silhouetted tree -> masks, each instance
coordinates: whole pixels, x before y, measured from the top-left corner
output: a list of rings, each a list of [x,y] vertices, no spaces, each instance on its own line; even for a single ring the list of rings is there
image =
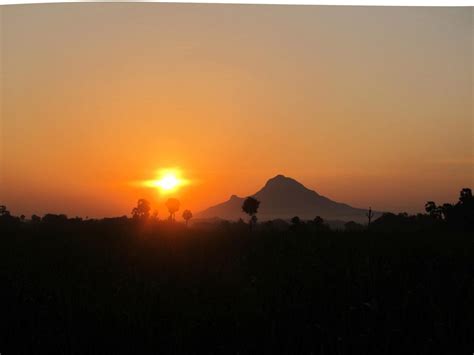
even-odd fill
[[[438,219],[442,218],[441,217],[440,209],[438,207],[435,203],[434,201],[428,201],[425,205],[425,211],[432,217]]]
[[[454,206],[452,204],[448,203],[444,203],[443,205],[437,208],[439,214],[441,219],[446,220],[446,221],[449,220],[453,211]]]
[[[473,199],[472,190],[469,188],[463,188],[460,193],[459,201],[461,204],[465,204],[472,203]]]
[[[0,205],[0,226],[10,227],[14,227],[15,226],[22,221],[19,218],[11,215],[10,213],[4,205]]]
[[[261,202],[252,197],[247,197],[244,202],[242,206],[242,208],[243,212],[244,212],[250,216],[249,225],[251,230],[253,224],[256,224],[257,220],[256,214],[257,214],[260,203]]]
[[[305,227],[305,226],[304,222],[297,216],[295,216],[291,218],[290,223],[291,221],[290,230],[297,232],[296,231],[300,232],[301,230],[302,232]]]
[[[188,209],[186,209],[185,211],[184,209],[182,216],[186,223],[186,226],[188,226],[188,223],[189,221],[193,216],[192,212]]]
[[[313,221],[313,224],[317,227],[319,227],[323,225],[324,223],[324,219],[322,217],[318,216],[316,216]]]
[[[143,199],[139,199],[137,205],[137,207],[133,208],[132,213],[132,217],[135,219],[148,219],[150,212],[151,209],[150,204],[147,200]]]
[[[316,231],[326,231],[330,229],[329,225],[326,223],[325,222],[323,218],[319,216],[316,216],[310,223]]]
[[[41,221],[41,217],[37,216],[39,215],[33,214],[31,217],[32,224],[33,223],[40,223]]]
[[[368,226],[370,227],[371,222],[374,215],[371,209],[371,207],[369,207],[369,209],[367,213],[366,214],[366,215],[368,219]]]
[[[180,204],[179,200],[178,200],[174,198],[169,198],[166,203],[166,207],[167,207],[170,214],[169,219],[171,221],[175,221],[175,213],[179,210]]]
[[[460,192],[459,200],[456,204],[450,211],[448,225],[457,229],[468,230],[474,230],[474,200],[471,188],[463,188]]]
[[[455,204],[445,203],[439,207],[432,201],[428,201],[425,205],[425,211],[433,218],[442,222],[451,229],[469,230],[474,228],[474,198],[472,194],[472,190],[469,188],[464,188],[460,190],[459,201]]]
[[[298,226],[301,222],[300,218],[298,216],[294,216],[291,220],[291,223],[296,226],[297,224]]]

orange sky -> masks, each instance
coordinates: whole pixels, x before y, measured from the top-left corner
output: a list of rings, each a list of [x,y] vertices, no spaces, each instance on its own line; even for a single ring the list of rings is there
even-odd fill
[[[281,173],[294,178],[323,195],[358,207],[411,212],[422,210],[425,200],[455,201],[460,188],[473,185],[473,10],[466,8],[392,8],[292,6],[156,4],[151,3],[75,4],[1,6],[1,175],[0,202],[17,214],[64,212],[72,216],[108,216],[128,214],[138,198],[149,198],[162,216],[166,215],[163,199],[156,191],[134,185],[134,181],[151,179],[158,168],[179,167],[191,182],[175,194],[185,207],[197,211],[237,194],[243,196],[256,192],[267,179]]]

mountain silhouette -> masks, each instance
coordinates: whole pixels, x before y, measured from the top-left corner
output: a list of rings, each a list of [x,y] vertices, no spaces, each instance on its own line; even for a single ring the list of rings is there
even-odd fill
[[[355,208],[343,203],[336,202],[309,189],[294,179],[281,175],[277,175],[267,181],[263,188],[251,196],[261,201],[258,217],[260,221],[279,218],[284,219],[288,219],[294,216],[298,216],[303,219],[313,219],[317,216],[330,220],[367,222],[366,209]],[[197,218],[220,218],[230,220],[236,220],[246,216],[242,211],[242,205],[245,198],[232,195],[229,200],[211,207],[197,214]],[[381,214],[375,212],[376,217]]]

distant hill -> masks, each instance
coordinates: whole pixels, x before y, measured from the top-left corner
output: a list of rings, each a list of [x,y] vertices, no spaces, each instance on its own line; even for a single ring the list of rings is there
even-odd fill
[[[298,216],[303,219],[314,219],[317,215],[328,220],[333,220],[367,222],[366,209],[355,208],[343,203],[336,202],[329,199],[306,187],[294,179],[282,175],[278,175],[267,181],[264,187],[251,196],[261,201],[258,215],[259,221],[279,218],[284,219],[289,219],[294,216]],[[211,207],[197,214],[196,218],[218,218],[230,220],[235,220],[246,217],[241,208],[245,197],[239,197],[233,194],[229,200]],[[376,212],[375,216],[378,217],[381,212]]]

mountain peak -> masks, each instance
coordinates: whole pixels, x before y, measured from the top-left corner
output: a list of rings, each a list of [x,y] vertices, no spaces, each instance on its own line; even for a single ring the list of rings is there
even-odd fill
[[[292,179],[287,177],[282,174],[279,174],[275,176],[274,177],[269,179],[268,181],[275,181],[291,179],[292,181]]]
[[[291,187],[302,188],[306,189],[303,185],[294,179],[285,176],[281,174],[279,174],[274,177],[269,179],[266,183],[263,189],[267,188],[276,187],[280,188],[283,187]]]
[[[288,182],[292,181],[296,182],[297,181],[293,179],[285,176],[281,174],[279,174],[271,178],[267,181],[267,183],[274,182]]]
[[[326,219],[336,219],[346,221],[350,220],[359,221],[364,221],[366,211],[361,209],[354,208],[348,205],[331,200],[306,187],[295,179],[279,174],[268,180],[262,188],[254,194],[249,196],[254,197],[261,202],[260,208],[258,212],[259,220],[265,220],[279,218],[288,219],[294,216],[298,216],[304,219],[313,219],[316,215]],[[245,198],[232,195],[228,201],[222,203],[211,207],[199,214],[200,218],[208,218],[217,217],[232,220],[236,220],[244,216],[242,210],[242,204]]]

